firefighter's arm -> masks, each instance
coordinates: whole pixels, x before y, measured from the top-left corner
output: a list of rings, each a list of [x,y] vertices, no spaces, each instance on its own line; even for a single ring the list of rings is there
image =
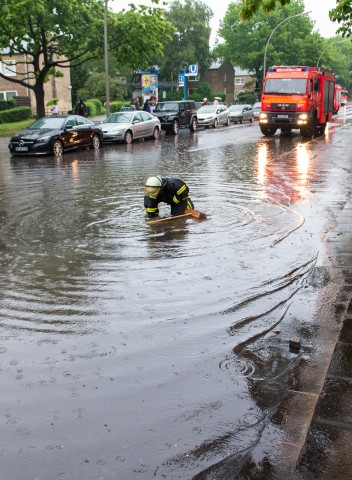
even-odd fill
[[[180,201],[185,200],[188,196],[188,192],[189,190],[185,182],[183,184],[176,192],[173,197],[173,202],[176,204],[180,203]]]
[[[144,196],[144,205],[146,214],[148,218],[154,218],[158,216],[159,214],[158,204],[157,200],[148,196]]]

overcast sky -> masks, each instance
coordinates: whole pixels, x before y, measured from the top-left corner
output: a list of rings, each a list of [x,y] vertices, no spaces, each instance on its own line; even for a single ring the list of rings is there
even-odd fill
[[[315,30],[319,30],[320,34],[325,37],[330,37],[335,35],[335,32],[338,27],[338,24],[333,23],[329,20],[328,11],[336,6],[336,0],[305,0],[306,11],[312,11],[309,15],[314,22],[315,20]],[[213,47],[216,37],[216,32],[219,26],[219,21],[222,20],[231,1],[225,0],[201,0],[210,7],[214,14],[211,24],[212,29],[211,44]],[[136,5],[155,5],[149,0],[109,0],[108,4],[114,11],[118,11],[128,7],[129,3],[134,3]],[[166,0],[169,4],[173,2]],[[214,4],[216,5],[216,9],[214,8]]]

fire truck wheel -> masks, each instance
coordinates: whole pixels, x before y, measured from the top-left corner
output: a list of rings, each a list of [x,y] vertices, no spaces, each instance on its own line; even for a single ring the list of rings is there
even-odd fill
[[[324,135],[326,126],[326,121],[325,123],[319,124],[317,127],[317,134],[320,135]]]
[[[301,135],[305,138],[310,138],[317,134],[317,127],[318,129],[317,120],[315,119],[313,119],[310,124],[310,125],[301,128],[300,131]]]
[[[263,135],[268,136],[272,136],[276,133],[277,129],[276,127],[270,126],[260,126],[261,131]]]

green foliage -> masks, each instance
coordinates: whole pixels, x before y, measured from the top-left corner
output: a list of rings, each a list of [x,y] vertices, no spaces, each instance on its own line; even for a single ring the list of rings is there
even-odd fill
[[[28,119],[32,117],[32,113],[31,108],[26,106],[21,106],[23,107],[15,107],[11,109],[7,110],[0,111],[0,123],[6,123],[17,122],[19,121]]]
[[[86,103],[93,104],[94,104],[96,115],[100,115],[104,113],[105,113],[105,109],[100,99],[93,98],[89,98]]]
[[[12,82],[18,83],[35,92],[38,116],[45,114],[44,96],[44,84],[49,81],[51,76],[61,76],[60,68],[75,68],[93,59],[103,58],[104,50],[104,0],[98,0],[19,0],[3,0],[0,4],[0,50],[8,50],[10,55],[21,54],[26,60],[27,65],[25,69],[29,73],[21,78],[7,77],[0,72],[0,76]],[[164,42],[171,37],[172,25],[165,19],[163,9],[142,6],[137,8],[131,4],[130,9],[118,13],[108,12],[108,33],[109,48],[114,54],[117,63],[132,68],[140,68],[147,64],[152,55],[162,55]],[[100,97],[94,93],[94,97]]]
[[[238,103],[244,103],[253,105],[257,101],[257,94],[252,92],[240,92],[238,95]]]
[[[116,101],[112,101],[114,102],[110,102],[110,112],[119,112],[124,107],[128,107],[130,106],[130,102]]]
[[[204,72],[210,63],[209,41],[211,32],[210,21],[213,15],[212,11],[203,2],[195,0],[174,0],[165,15],[167,20],[173,24],[175,30],[174,33],[165,46],[163,59],[156,55],[153,58],[153,62],[159,66],[160,72],[160,79],[166,81],[174,81],[185,65],[198,64],[200,72]],[[168,39],[164,38],[164,42]]]
[[[10,100],[0,100],[0,111],[7,110],[15,107],[15,101],[12,97]]]
[[[45,111],[43,85],[53,76],[62,76],[57,68],[77,64],[97,55],[103,48],[103,3],[98,0],[47,0],[8,0],[0,2],[0,50],[5,49],[9,51],[10,55],[21,54],[21,60],[27,64],[24,70],[28,73],[21,78],[15,77],[7,77],[0,72],[0,76],[8,80],[22,85],[34,91],[36,98],[38,115],[43,115]],[[87,26],[89,26],[89,35],[87,35]]]
[[[323,49],[324,41],[318,33],[313,33],[313,23],[307,15],[297,16],[293,18],[288,18],[304,12],[304,4],[302,0],[291,0],[290,4],[285,7],[277,7],[269,15],[260,10],[247,22],[243,22],[240,17],[241,5],[231,3],[218,31],[225,41],[214,49],[215,56],[254,73],[258,79],[263,78],[263,69],[265,49],[267,45],[266,60],[266,70],[272,65],[315,65],[320,54]],[[286,22],[281,27],[281,23]]]
[[[201,97],[202,101],[204,97],[209,98],[210,98],[211,92],[211,85],[206,82],[198,82],[198,85],[196,91],[197,94],[201,95],[202,99]]]
[[[89,98],[97,98],[103,103],[105,102],[106,98],[105,73],[93,72],[87,75],[86,80],[83,85],[76,93],[76,97],[84,99]],[[115,100],[128,97],[128,93],[126,88],[117,86],[116,82],[113,78],[109,77],[109,81],[110,99]]]
[[[247,21],[253,18],[255,14],[257,14],[261,9],[266,13],[273,11],[277,5],[285,6],[289,4],[291,0],[242,0],[242,5],[240,13],[243,20]]]
[[[336,33],[340,33],[344,36],[349,37],[352,35],[352,5],[350,0],[337,0],[337,4],[336,8],[332,9],[329,15],[331,20],[338,22],[340,25]]]

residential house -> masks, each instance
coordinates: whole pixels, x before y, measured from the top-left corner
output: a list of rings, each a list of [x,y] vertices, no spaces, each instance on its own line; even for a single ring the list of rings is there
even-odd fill
[[[71,87],[70,68],[57,68],[63,73],[64,77],[57,77],[51,76],[49,81],[44,86],[45,104],[53,98],[58,98],[59,112],[64,114],[72,110]],[[31,106],[34,117],[36,114],[36,104],[33,90],[0,77],[0,99],[6,99],[15,98],[16,105],[27,105]],[[7,76],[22,79],[26,77],[26,71],[28,65],[24,54],[16,54],[12,56],[3,53],[0,63],[0,72]],[[46,113],[50,113],[49,106]]]
[[[247,92],[255,92],[255,73],[251,73],[247,70],[242,69],[238,66],[233,67],[234,73],[234,100],[236,101],[239,93],[246,91]]]
[[[225,93],[225,103],[232,103],[234,100],[234,68],[231,63],[227,63],[213,62],[213,64],[209,67],[205,73],[205,82],[209,83],[212,92],[221,93]]]

